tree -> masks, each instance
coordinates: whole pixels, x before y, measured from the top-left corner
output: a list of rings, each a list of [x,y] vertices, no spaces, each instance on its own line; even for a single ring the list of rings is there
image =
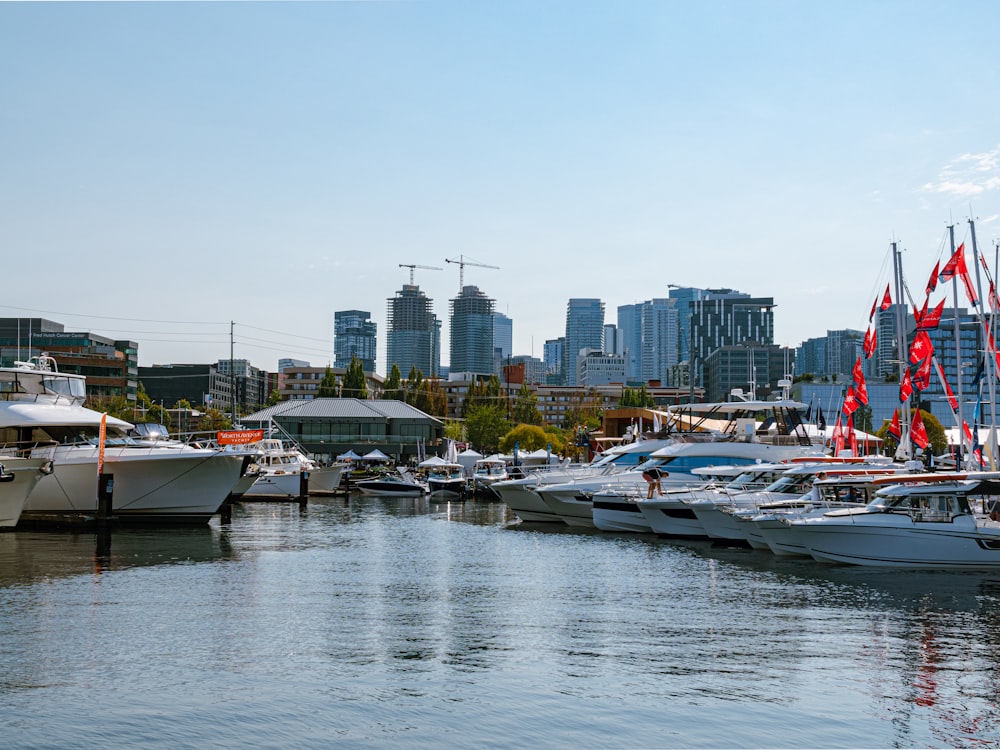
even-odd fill
[[[463,423],[458,421],[447,421],[444,426],[444,436],[449,439],[458,442],[465,440],[465,428]]]
[[[317,394],[317,398],[333,398],[338,396],[338,390],[336,378],[329,365],[325,369],[324,375],[320,382]]]
[[[415,406],[426,414],[437,417],[444,417],[447,413],[447,397],[438,379],[424,378],[421,383],[420,388],[417,394]]]
[[[948,441],[943,427],[938,419],[928,411],[920,410],[925,429],[930,443],[929,447],[934,455],[939,455],[948,451]],[[890,422],[885,420],[877,432],[876,430],[875,435],[885,441],[884,446],[886,456],[895,454],[898,444],[896,438],[888,430]],[[912,415],[915,410],[911,410],[911,425],[912,423]]]
[[[266,403],[266,406],[272,406],[280,403],[281,399],[280,393],[278,389],[274,389],[270,394]]]
[[[368,395],[366,378],[361,360],[356,355],[352,355],[351,361],[346,369],[341,390],[341,396],[345,398],[350,398],[367,399]]]
[[[537,406],[538,402],[538,398],[525,382],[519,390],[514,402],[513,415],[513,422],[525,425],[542,425],[544,420]]]
[[[405,384],[404,395],[403,400],[408,404],[416,406],[417,397],[423,378],[422,372],[414,366],[412,366]]]
[[[871,434],[873,427],[873,414],[870,405],[862,404],[858,408],[853,415],[853,423],[855,428]]]
[[[510,423],[506,417],[505,408],[495,405],[480,404],[471,408],[466,419],[466,431],[470,442],[480,451],[485,454],[496,452],[500,440],[510,429]]]
[[[505,453],[511,453],[516,443],[521,451],[528,452],[546,448],[551,441],[551,435],[543,430],[539,425],[519,424],[503,436],[499,443],[500,450]]]
[[[231,428],[232,424],[231,420],[227,419],[219,409],[212,407],[206,410],[205,415],[202,421],[201,426],[202,430],[207,431],[212,431],[223,430]]]
[[[405,395],[402,389],[401,382],[401,373],[397,364],[393,362],[388,376],[383,385],[382,398],[384,399],[405,401]]]
[[[91,396],[86,399],[85,406],[99,412],[105,412],[110,416],[130,422],[136,422],[135,410],[132,404],[123,396]]]

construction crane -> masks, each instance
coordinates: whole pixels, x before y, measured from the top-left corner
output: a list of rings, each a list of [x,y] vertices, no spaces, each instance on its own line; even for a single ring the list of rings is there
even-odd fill
[[[459,294],[464,287],[464,267],[467,265],[500,270],[498,266],[490,265],[465,259],[464,255],[460,255],[458,259],[446,259],[446,262],[459,264],[460,274]]]
[[[426,270],[444,270],[439,267],[434,267],[421,265],[411,264],[399,264],[399,267],[406,267],[410,269],[410,285],[413,286],[414,284],[414,269],[420,268]]]

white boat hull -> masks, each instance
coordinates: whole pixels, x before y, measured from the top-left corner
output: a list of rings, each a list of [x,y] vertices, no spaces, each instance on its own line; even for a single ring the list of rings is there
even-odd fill
[[[52,470],[51,460],[35,458],[1,457],[0,462],[4,468],[4,474],[14,478],[0,483],[0,528],[12,528],[17,525],[30,494],[35,488],[40,479]]]
[[[213,450],[165,448],[115,448],[105,450],[104,472],[113,477],[111,514],[120,521],[145,521],[205,522],[219,510],[240,478],[243,458]],[[22,521],[59,521],[61,516],[93,515],[97,512],[98,450],[96,446],[60,446],[56,448],[52,474],[42,477],[29,496],[22,515]]]

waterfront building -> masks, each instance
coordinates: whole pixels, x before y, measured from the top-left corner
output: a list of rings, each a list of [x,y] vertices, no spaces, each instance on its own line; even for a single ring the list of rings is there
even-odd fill
[[[802,342],[796,350],[795,361],[796,366],[795,371],[796,375],[812,374],[816,379],[829,374],[826,366],[827,356],[827,337],[815,337]]]
[[[377,326],[370,318],[370,312],[357,310],[335,311],[334,320],[334,367],[348,368],[353,356],[360,360],[364,372],[374,372],[376,368],[376,336]]]
[[[386,372],[390,371],[393,364],[397,365],[403,377],[407,377],[411,369],[416,369],[426,377],[437,378],[440,374],[440,321],[433,312],[433,302],[416,285],[406,284],[394,297],[388,299],[388,322]]]
[[[486,376],[494,373],[494,300],[486,295],[473,285],[465,285],[457,296],[450,301],[450,357],[449,366],[452,373],[474,373]]]
[[[0,365],[10,367],[17,361],[22,361],[46,353],[54,359],[61,372],[86,375],[86,392],[88,397],[105,398],[122,398],[135,403],[138,386],[138,343],[130,340],[119,340],[89,332],[67,331],[62,323],[40,318],[0,318]]]
[[[567,303],[565,346],[562,371],[568,385],[578,385],[575,363],[577,357],[586,350],[604,351],[603,335],[604,331],[604,304],[600,299],[590,298],[572,298]]]
[[[407,463],[427,453],[443,452],[444,425],[442,421],[398,400],[335,398],[284,401],[243,417],[241,421],[245,427],[265,429],[273,422],[300,444],[309,453],[332,459],[350,450],[362,456],[376,449],[401,463]]]

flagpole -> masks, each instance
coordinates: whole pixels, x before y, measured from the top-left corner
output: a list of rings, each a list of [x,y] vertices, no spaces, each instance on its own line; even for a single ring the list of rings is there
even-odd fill
[[[899,383],[903,384],[904,372],[908,370],[909,363],[907,353],[904,309],[901,276],[902,278],[901,265],[897,244],[894,240],[891,244],[893,258],[894,278],[896,289],[896,309],[895,314],[897,339],[899,378]],[[897,449],[897,458],[901,457],[907,459],[912,458],[913,454],[909,428],[910,418],[909,396],[901,409],[901,433]]]
[[[991,409],[991,428],[988,443],[990,447],[989,455],[990,469],[996,469],[996,452],[997,448],[996,437],[996,399],[994,374],[995,364],[992,357],[996,355],[995,340],[995,335],[984,313],[984,308],[980,301],[979,310],[979,315],[987,331],[986,342],[987,355],[985,373],[987,380]],[[976,236],[974,222],[970,217],[969,222],[976,274],[977,291],[979,300],[983,299],[981,283],[979,252]],[[992,337],[994,344],[991,351],[990,341]]]
[[[958,411],[957,418],[960,437],[959,445],[962,446],[962,454],[971,455],[972,449],[971,444],[966,451],[965,446],[966,440],[963,425],[963,378],[961,356],[960,316],[957,283],[957,279],[953,277],[954,323],[954,332],[956,359],[956,364]],[[951,257],[955,252],[954,224],[948,226]],[[961,468],[962,455],[957,465]]]

